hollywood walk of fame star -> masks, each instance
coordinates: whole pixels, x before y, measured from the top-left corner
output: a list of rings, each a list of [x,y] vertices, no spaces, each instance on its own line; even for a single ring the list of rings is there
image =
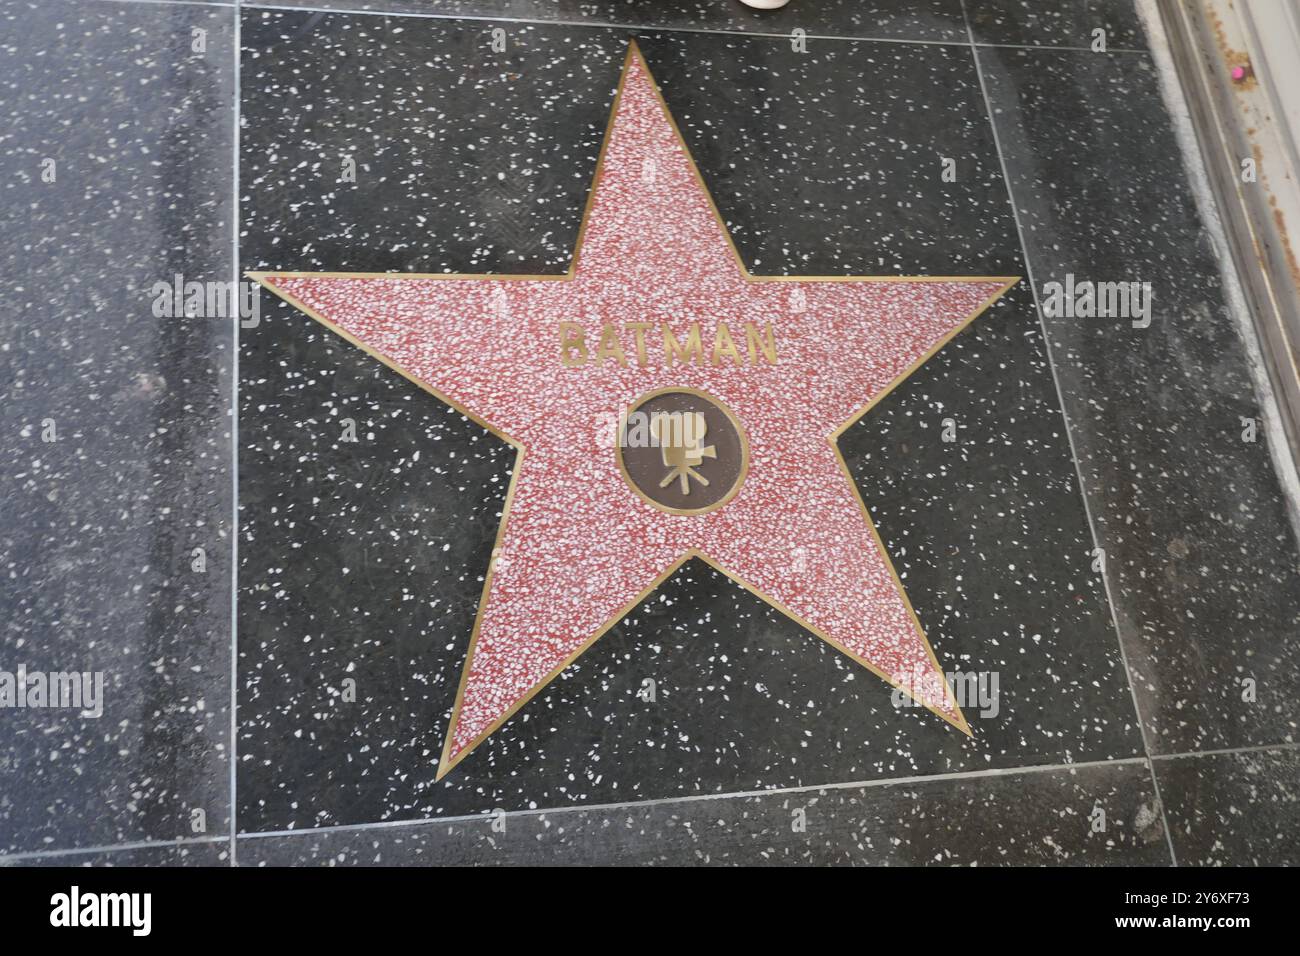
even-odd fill
[[[438,772],[439,779],[690,557],[704,560],[966,733],[970,733],[835,443],[837,436],[1019,280],[1010,278],[764,277],[751,275],[741,261],[635,44],[628,54],[570,271],[557,277],[256,272],[261,284],[518,448],[517,458]],[[703,434],[648,450],[625,446],[632,414],[655,409],[685,415]]]

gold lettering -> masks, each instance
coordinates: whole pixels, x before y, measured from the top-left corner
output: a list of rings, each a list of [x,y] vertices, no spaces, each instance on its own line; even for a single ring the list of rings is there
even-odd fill
[[[672,366],[675,359],[684,364],[690,364],[693,355],[696,365],[704,365],[704,360],[699,323],[695,322],[690,325],[685,346],[681,345],[669,327],[665,325],[663,329],[665,360],[666,366]]]
[[[567,367],[576,367],[584,365],[588,362],[588,351],[585,344],[585,335],[580,325],[572,322],[560,322],[560,342],[562,362]],[[579,353],[576,356],[570,353],[575,350]]]
[[[711,348],[704,343],[700,322],[690,322],[683,337],[679,339],[668,325],[661,326],[665,366],[688,365],[720,367],[732,362],[737,368],[749,364],[778,365],[776,334],[771,324],[743,323],[746,353],[741,351],[735,334],[724,320],[716,324]],[[635,341],[637,366],[649,367],[648,336],[655,334],[653,324],[648,322],[602,323],[596,344],[589,347],[583,326],[577,322],[560,322],[559,326],[561,359],[564,367],[579,367],[592,364],[603,368],[610,359],[619,367],[628,369],[630,362],[622,337],[631,330]]]
[[[626,368],[628,363],[623,349],[618,339],[618,335],[615,326],[611,323],[607,323],[602,326],[601,334],[596,353],[595,361],[598,366],[603,366],[606,358],[614,357],[620,367]]]
[[[625,328],[633,331],[635,336],[638,364],[641,368],[647,366],[647,356],[645,336],[645,331],[651,328],[650,323],[643,322],[625,323]]]
[[[749,360],[751,365],[757,365],[757,352],[761,350],[768,364],[777,365],[777,353],[775,336],[770,323],[766,325],[764,332],[765,341],[760,338],[759,331],[753,323],[745,323]]]
[[[732,338],[729,329],[725,323],[720,321],[715,332],[715,340],[712,353],[712,365],[719,366],[721,356],[728,355],[737,367],[743,365],[743,361]]]

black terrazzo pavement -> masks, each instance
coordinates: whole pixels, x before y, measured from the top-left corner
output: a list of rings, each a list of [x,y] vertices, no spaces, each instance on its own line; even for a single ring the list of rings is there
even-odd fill
[[[1145,32],[1134,4],[1125,0],[1069,0],[1057,3],[1044,3],[1033,0],[963,0],[976,42],[1004,45],[1055,46],[1094,50],[1144,50],[1148,48]]]
[[[1145,864],[1189,863],[1294,861],[1294,729],[1300,558],[1266,442],[1240,442],[1240,418],[1260,415],[1236,315],[1231,315],[1149,55],[1013,47],[1085,47],[1097,21],[1114,49],[1145,47],[1144,31],[1127,3],[1089,3],[1056,17],[1025,3],[967,1],[970,39],[961,3],[801,3],[771,18],[719,3],[391,3],[400,11],[547,20],[543,23],[247,9],[241,13],[239,265],[242,269],[561,272],[567,265],[629,32],[575,21],[673,28],[635,34],[742,255],[756,273],[1024,275],[1021,284],[840,439],[844,455],[945,669],[998,673],[998,704],[967,739],[923,711],[894,709],[888,686],[703,564],[691,561],[441,782],[433,778],[514,455],[507,446],[279,301],[263,295],[261,324],[240,330],[236,827],[248,835],[236,844],[240,863],[598,863]],[[229,834],[232,322],[153,317],[147,286],[174,273],[226,280],[232,275],[234,10],[198,5],[5,1],[0,12],[24,39],[0,43],[11,121],[0,134],[5,165],[4,472],[2,669],[104,668],[111,684],[100,723],[53,711],[0,711],[0,849],[27,863],[229,864],[229,841],[33,854],[192,837],[196,809],[214,841]],[[1154,282],[1157,316],[1145,331],[1096,320],[1048,319],[1046,344],[1029,285],[1064,274]],[[1154,760],[1145,756],[1245,745],[1275,750]],[[813,40],[799,53],[783,33],[891,40]],[[1092,570],[1094,529],[1107,552],[1108,580]],[[190,571],[191,547],[207,542],[208,572]],[[45,155],[59,159],[58,184],[39,182]],[[509,810],[504,836],[478,816]],[[360,442],[340,442],[343,418],[355,419]],[[193,27],[208,29],[206,54],[192,53]],[[56,419],[59,442],[39,441],[44,418]],[[636,696],[646,676],[657,681],[654,704]],[[956,182],[940,178],[944,157],[958,160]],[[342,702],[343,679],[357,681],[358,702]],[[357,160],[356,184],[340,175],[345,156]],[[938,440],[950,416],[959,440]]]
[[[1153,765],[1166,806],[1170,832],[1181,866],[1300,866],[1295,834],[1300,827],[1300,753],[1291,748],[1155,760]]]
[[[890,688],[703,564],[684,569],[438,784],[433,774],[461,669],[513,452],[287,307],[242,336],[242,530],[241,614],[240,829],[252,831],[637,799],[1131,756],[1142,748],[1099,576],[1093,574],[1086,519],[1030,296],[1011,295],[841,439],[841,446],[905,579],[923,624],[948,668],[998,674],[1000,701],[973,741],[921,712],[893,708]],[[364,236],[418,216],[469,232],[461,255],[420,247],[389,253],[384,265],[417,272],[482,270],[480,223],[496,219],[498,165],[478,157],[511,154],[510,178],[555,164],[553,142],[589,144],[582,163],[564,156],[572,180],[589,183],[627,38],[560,27],[526,27],[503,73],[484,67],[487,39],[478,23],[370,20],[279,13],[247,15],[244,99],[248,268],[342,271],[359,265],[311,242],[326,217],[335,233]],[[926,45],[838,45],[800,56],[772,39],[677,33],[637,38],[747,260],[754,271],[863,274],[1016,274],[1018,244],[970,50]],[[361,199],[300,201],[320,181],[306,154],[334,156],[395,126],[417,142],[436,114],[443,128],[422,175],[459,185],[443,205],[416,180],[394,193],[382,165],[362,192],[401,197],[392,207]],[[467,123],[420,95],[465,63],[509,89],[511,125],[491,121],[476,96]],[[564,203],[514,201],[537,217],[521,233],[574,237],[582,204]],[[337,418],[355,414],[370,438],[341,450]],[[362,714],[336,700],[344,674],[359,681]],[[433,441],[443,450],[442,467],[417,466],[415,455]],[[943,184],[941,156],[962,156],[962,176]],[[563,258],[527,257],[518,270],[568,267]],[[958,418],[959,442],[939,441],[944,416]],[[661,688],[652,707],[635,693],[648,676]],[[547,104],[558,89],[570,89],[563,112]],[[353,102],[345,123],[335,122],[335,102]],[[1046,537],[1060,545],[1045,556],[1031,549]],[[386,95],[361,107],[370,84]],[[948,89],[939,103],[917,90]],[[317,89],[328,102],[303,110]],[[286,125],[301,144],[281,146]],[[512,124],[532,131],[521,145]]]
[[[0,3],[0,155],[4,164],[0,226],[0,415],[0,571],[3,575],[0,670],[103,672],[103,716],[84,719],[62,710],[0,710],[0,851],[18,852],[190,837],[199,824],[209,833],[229,830],[231,424],[229,414],[234,335],[230,323],[218,319],[155,318],[150,287],[177,274],[224,281],[232,280],[234,17],[232,10],[187,6],[53,3]],[[193,52],[194,29],[206,30],[206,53]],[[205,549],[206,572],[193,571],[193,548]],[[44,159],[55,160],[53,182],[42,179]]]
[[[1095,58],[1093,54],[979,50],[1018,203],[1033,275],[1040,284],[1075,277],[1152,283],[1153,307],[1150,328],[1133,328],[1129,319],[1046,319],[1075,446],[1108,569],[1120,630],[1153,754],[1295,742],[1300,713],[1300,551],[1262,426],[1251,443],[1243,439],[1247,422],[1262,417],[1235,319],[1229,310],[1209,236],[1183,176],[1171,177],[1166,159],[1179,148],[1159,95],[1157,75],[1148,57]]]
[[[457,865],[885,865],[900,866],[1095,865],[1168,866],[1169,858],[1146,767],[1124,764],[1042,772],[704,800],[678,801],[559,813],[487,814],[484,818],[371,830],[338,830],[298,836],[249,839],[241,844],[241,865],[402,866]]]

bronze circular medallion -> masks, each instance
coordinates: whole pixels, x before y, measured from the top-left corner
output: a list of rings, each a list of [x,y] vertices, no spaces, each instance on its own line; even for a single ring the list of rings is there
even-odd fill
[[[734,497],[745,479],[748,467],[748,442],[742,425],[725,405],[703,392],[687,388],[670,388],[643,394],[622,414],[615,450],[621,475],[635,493],[656,509],[672,514],[691,515],[713,511]]]

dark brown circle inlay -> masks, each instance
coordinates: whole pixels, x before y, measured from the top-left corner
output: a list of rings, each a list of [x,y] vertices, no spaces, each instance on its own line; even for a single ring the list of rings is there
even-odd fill
[[[652,392],[639,398],[624,412],[619,425],[616,452],[621,473],[632,489],[656,509],[675,514],[702,514],[722,506],[737,493],[746,476],[748,465],[748,446],[743,427],[727,407],[703,392],[682,387]]]

